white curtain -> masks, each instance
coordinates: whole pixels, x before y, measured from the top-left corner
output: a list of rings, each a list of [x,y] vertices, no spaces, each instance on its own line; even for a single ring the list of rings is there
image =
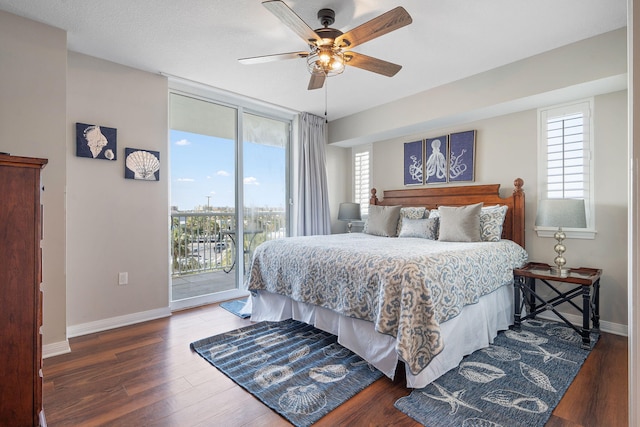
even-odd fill
[[[326,124],[324,118],[307,113],[301,113],[299,123],[299,137],[300,141],[299,160],[297,226],[297,235],[310,235],[331,234],[329,201],[328,196],[325,153],[326,137]]]

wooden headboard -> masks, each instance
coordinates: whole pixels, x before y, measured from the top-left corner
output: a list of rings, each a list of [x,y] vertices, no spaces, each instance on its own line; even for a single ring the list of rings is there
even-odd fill
[[[461,206],[483,202],[485,206],[498,205],[508,205],[508,210],[504,222],[502,238],[512,240],[524,248],[525,244],[525,195],[522,189],[524,182],[520,177],[514,180],[514,189],[511,197],[503,198],[499,195],[500,184],[445,187],[426,187],[384,191],[383,200],[378,200],[375,187],[371,191],[370,204],[378,205],[412,207],[423,206],[429,209],[435,209],[439,206]]]

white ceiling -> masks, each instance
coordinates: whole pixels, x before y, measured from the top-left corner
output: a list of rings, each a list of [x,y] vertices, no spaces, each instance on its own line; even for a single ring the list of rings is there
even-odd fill
[[[0,0],[0,9],[68,31],[68,49],[147,71],[177,76],[295,110],[323,115],[325,110],[325,89],[307,91],[309,76],[304,58],[253,65],[240,65],[237,58],[306,50],[306,44],[256,0]],[[333,8],[337,15],[333,27],[345,32],[399,5],[403,6],[414,19],[410,25],[354,48],[357,52],[403,65],[402,69],[395,77],[389,78],[349,66],[343,74],[328,79],[328,116],[330,120],[342,117],[577,41],[626,26],[626,0],[534,0],[286,0],[287,4],[312,28],[320,27],[316,14],[320,8]]]

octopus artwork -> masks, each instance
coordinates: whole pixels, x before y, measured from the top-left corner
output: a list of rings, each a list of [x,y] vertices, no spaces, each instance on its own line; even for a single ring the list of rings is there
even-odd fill
[[[431,140],[431,153],[428,157],[426,167],[427,182],[432,181],[428,178],[435,177],[438,182],[446,179],[447,169],[446,157],[441,150],[442,141],[438,138]]]
[[[423,168],[424,163],[423,160],[423,140],[411,142],[404,144],[404,185],[419,185],[423,184],[423,177],[424,173]]]

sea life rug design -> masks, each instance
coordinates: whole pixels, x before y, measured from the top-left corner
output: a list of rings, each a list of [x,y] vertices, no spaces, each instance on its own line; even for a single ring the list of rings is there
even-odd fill
[[[399,399],[395,404],[396,408],[423,424],[432,427],[446,426],[523,427],[543,426],[575,377],[591,350],[580,349],[581,337],[572,329],[564,324],[550,321],[528,320],[522,323],[522,330],[518,332],[509,330],[500,332],[491,346],[477,351],[463,359],[457,368],[450,371],[424,388],[412,391],[411,395]],[[592,349],[599,336],[592,334]]]
[[[279,322],[263,322],[191,343],[191,348],[219,370],[296,426],[309,426],[378,379],[383,375],[357,355],[337,343],[337,337],[306,324],[290,319]]]

